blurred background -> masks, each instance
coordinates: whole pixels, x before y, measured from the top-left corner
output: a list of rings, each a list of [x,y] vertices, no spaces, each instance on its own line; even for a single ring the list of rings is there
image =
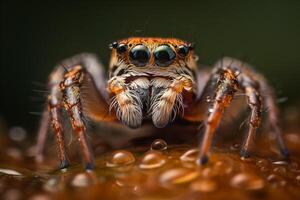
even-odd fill
[[[1,0],[1,30],[0,107],[0,120],[5,122],[9,126],[23,126],[33,134],[37,130],[39,115],[43,109],[46,93],[46,84],[48,75],[58,61],[65,58],[81,52],[92,52],[97,53],[104,63],[108,63],[110,52],[107,45],[115,40],[132,36],[144,36],[175,37],[196,43],[196,51],[199,56],[199,62],[205,64],[212,64],[223,55],[227,55],[245,60],[255,66],[257,70],[263,73],[275,88],[282,107],[299,104],[300,64],[300,1],[204,1],[142,1],[128,0],[116,1],[75,1],[71,2],[61,1],[23,1]]]

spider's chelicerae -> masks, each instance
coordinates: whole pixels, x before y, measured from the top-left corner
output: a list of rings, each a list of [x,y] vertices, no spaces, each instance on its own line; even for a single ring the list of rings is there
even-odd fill
[[[241,151],[241,156],[245,157],[249,156],[249,148],[254,141],[254,137],[260,124],[263,106],[269,109],[267,115],[270,124],[277,137],[278,144],[282,154],[287,157],[288,153],[283,142],[278,121],[278,109],[275,102],[273,93],[263,76],[254,71],[248,64],[235,59],[225,57],[216,63],[212,70],[197,68],[196,58],[192,44],[178,39],[162,38],[130,38],[114,42],[110,45],[111,51],[108,81],[104,74],[104,68],[95,55],[86,53],[77,55],[61,62],[50,75],[49,82],[48,111],[43,116],[38,149],[42,150],[44,134],[49,119],[51,122],[58,146],[58,152],[62,168],[66,168],[69,164],[66,152],[63,129],[60,115],[63,108],[68,112],[74,132],[78,138],[87,170],[93,168],[93,156],[86,138],[86,126],[82,117],[87,117],[97,122],[117,122],[132,128],[140,128],[143,121],[150,121],[155,127],[162,128],[179,119],[191,122],[204,122],[204,134],[200,146],[198,164],[205,164],[208,160],[208,154],[213,136],[219,124],[225,109],[230,105],[233,98],[239,90],[244,93],[250,110],[249,127]],[[209,102],[207,97],[211,98]]]

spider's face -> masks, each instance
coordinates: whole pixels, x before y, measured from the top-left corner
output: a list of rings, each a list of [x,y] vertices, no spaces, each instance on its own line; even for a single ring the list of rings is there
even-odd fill
[[[114,42],[110,46],[112,49],[112,53],[110,67],[110,77],[116,76],[120,76],[124,74],[130,74],[133,76],[170,76],[170,78],[174,78],[179,73],[193,74],[196,67],[195,57],[192,44],[178,39],[160,38],[130,38]]]
[[[129,39],[120,40],[111,44],[112,53],[109,71],[109,86],[112,97],[112,102],[111,106],[115,107],[118,118],[124,123],[132,127],[138,127],[143,119],[151,117],[155,126],[162,127],[168,124],[169,122],[179,111],[178,107],[182,108],[184,103],[184,99],[180,93],[173,92],[177,89],[181,91],[185,84],[181,79],[183,77],[190,80],[190,82],[195,83],[196,62],[192,44],[177,39],[151,38],[127,38]],[[194,85],[185,88],[191,93]],[[181,81],[183,85],[177,83]]]

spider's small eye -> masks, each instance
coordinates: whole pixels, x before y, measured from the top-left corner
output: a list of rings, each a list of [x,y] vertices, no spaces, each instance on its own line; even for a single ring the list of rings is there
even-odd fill
[[[156,48],[154,52],[155,61],[158,66],[167,66],[173,62],[176,56],[175,52],[174,52],[170,46],[166,45],[161,45]]]
[[[139,67],[145,66],[148,62],[150,58],[150,53],[147,47],[143,45],[136,45],[136,46],[132,48],[129,55],[131,59],[133,64]]]
[[[117,53],[121,54],[127,51],[127,45],[125,44],[119,44],[117,48],[116,49]]]
[[[184,45],[181,45],[179,46],[177,51],[180,56],[183,57],[187,56],[187,55],[189,51],[189,47],[188,47]]]

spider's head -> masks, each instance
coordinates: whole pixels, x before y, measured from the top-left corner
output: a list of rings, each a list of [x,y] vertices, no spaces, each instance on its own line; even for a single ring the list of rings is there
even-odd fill
[[[128,73],[132,73],[133,76],[145,74],[149,74],[151,76],[169,76],[174,77],[174,74],[178,74],[185,70],[190,72],[183,72],[186,73],[194,73],[196,66],[196,57],[193,50],[195,45],[178,39],[170,38],[148,38],[135,37],[116,41],[109,45],[112,50],[109,72],[110,72],[110,77],[115,76],[119,76]]]
[[[136,127],[140,126],[144,118],[151,118],[156,127],[165,127],[175,116],[181,112],[186,99],[187,94],[180,92],[173,92],[179,88],[186,87],[179,84],[177,79],[185,78],[190,80],[190,82],[195,83],[196,63],[196,58],[192,44],[178,39],[162,38],[129,38],[113,42],[110,46],[112,53],[109,69],[109,89],[112,96],[111,106],[115,107],[116,113],[119,119],[125,124],[131,127]],[[186,91],[189,95],[193,93],[193,85]],[[183,91],[181,88],[177,90]]]

